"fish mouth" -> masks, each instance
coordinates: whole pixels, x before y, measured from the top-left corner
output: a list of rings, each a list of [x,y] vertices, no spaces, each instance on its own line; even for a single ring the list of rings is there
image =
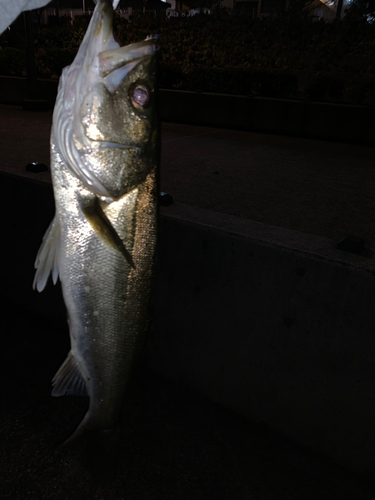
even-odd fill
[[[130,71],[139,63],[147,57],[151,57],[156,52],[156,46],[157,36],[152,36],[141,42],[135,43],[125,46],[113,49],[103,51],[98,54],[99,70],[99,74],[108,90],[113,93],[118,87]]]
[[[114,0],[113,5],[111,0],[101,0],[98,6],[98,13],[101,9],[101,15],[98,16],[97,23],[97,28],[101,34],[101,42],[98,47],[97,58],[95,65],[99,74],[108,90],[113,93],[118,87],[129,72],[142,60],[148,56],[152,56],[156,50],[156,41],[158,37],[153,35],[140,42],[134,43],[122,47],[114,40],[112,23],[113,17],[113,11],[119,0]],[[95,37],[95,30],[92,35]]]
[[[144,57],[153,55],[156,49],[155,45],[158,38],[157,36],[151,36],[142,41],[114,49],[107,50],[99,53],[99,75],[104,78],[109,75],[113,71],[131,63],[137,62]]]

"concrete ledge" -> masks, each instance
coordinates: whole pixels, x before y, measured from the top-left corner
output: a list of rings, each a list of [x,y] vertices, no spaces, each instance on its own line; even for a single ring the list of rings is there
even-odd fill
[[[375,429],[373,423],[375,404],[374,392],[375,326],[375,260],[350,255],[336,249],[330,240],[191,207],[176,204],[161,210],[161,243],[155,312],[155,334],[146,352],[150,366],[169,377],[180,379],[208,396],[258,421],[263,421],[299,442],[328,455],[339,463],[362,472],[374,474]],[[48,284],[42,295],[32,291],[33,262],[42,237],[54,213],[51,185],[46,178],[39,182],[1,172],[2,194],[0,201],[2,212],[8,215],[2,220],[6,243],[1,246],[1,298],[10,298],[39,313],[64,319],[65,313],[59,288]]]
[[[251,98],[240,96],[202,93],[161,89],[159,94],[161,121],[229,128],[272,133],[320,138],[331,140],[357,142],[369,144],[375,144],[375,115],[374,108],[367,107],[325,103],[306,102],[294,100],[263,98]],[[27,96],[26,78],[5,77],[0,75],[0,102],[4,104],[21,104]],[[57,80],[39,80],[39,94],[53,107],[57,92]]]

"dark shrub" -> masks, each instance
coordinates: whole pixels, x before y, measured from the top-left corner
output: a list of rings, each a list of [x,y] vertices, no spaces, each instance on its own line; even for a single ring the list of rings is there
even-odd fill
[[[59,77],[64,67],[71,64],[76,54],[76,51],[55,48],[45,49],[42,48],[37,51],[36,56],[36,64],[38,76],[41,78],[51,78]]]
[[[0,74],[10,76],[25,76],[26,72],[26,60],[25,51],[11,47],[8,47],[0,50]]]

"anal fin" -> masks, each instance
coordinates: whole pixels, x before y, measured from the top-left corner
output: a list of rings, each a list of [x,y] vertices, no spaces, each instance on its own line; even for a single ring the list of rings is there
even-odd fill
[[[52,396],[75,395],[87,395],[87,390],[85,381],[79,369],[78,363],[75,358],[72,352],[70,351],[66,359],[52,380],[53,389],[52,392]]]
[[[40,293],[45,287],[50,273],[52,273],[53,284],[56,284],[59,273],[59,259],[58,259],[60,243],[60,224],[58,218],[55,216],[45,234],[40,248],[36,257],[35,266],[36,271],[33,283],[33,289],[37,289]]]

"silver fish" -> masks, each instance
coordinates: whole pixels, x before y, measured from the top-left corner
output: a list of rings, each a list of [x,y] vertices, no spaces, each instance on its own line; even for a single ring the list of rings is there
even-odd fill
[[[60,278],[68,315],[71,349],[66,360],[53,378],[53,397],[68,394],[88,395],[90,399],[89,409],[71,439],[86,431],[105,433],[117,428],[131,366],[144,338],[149,318],[149,305],[154,265],[157,234],[157,168],[159,153],[159,131],[155,102],[156,68],[155,37],[120,48],[114,39],[112,29],[113,6],[109,0],[99,0],[86,33],[74,62],[63,70],[54,111],[51,138],[51,169],[56,209],[55,217],[47,231],[37,257],[34,287],[42,292],[51,272],[54,284]]]

